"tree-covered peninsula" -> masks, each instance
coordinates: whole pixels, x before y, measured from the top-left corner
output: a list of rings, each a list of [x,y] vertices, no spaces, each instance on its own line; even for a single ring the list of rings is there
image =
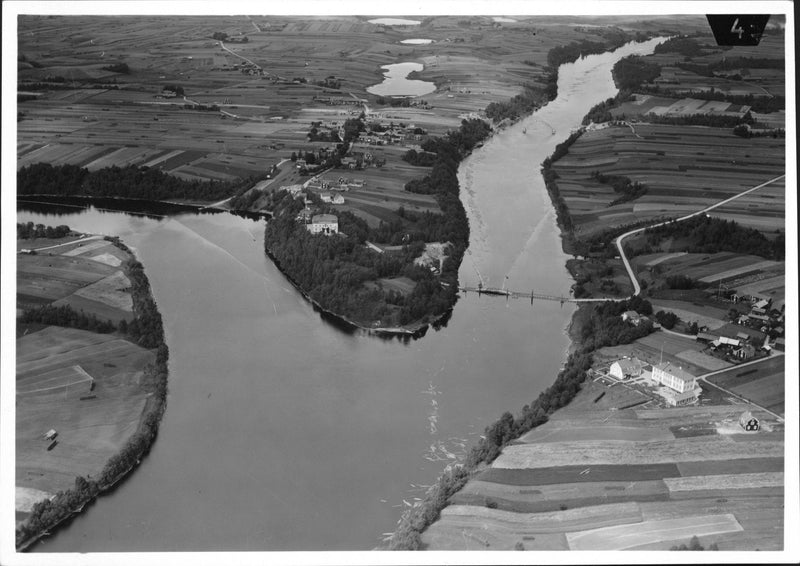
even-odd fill
[[[459,129],[444,137],[428,139],[423,145],[424,151],[437,154],[429,174],[406,184],[407,191],[434,195],[442,213],[423,212],[419,213],[398,209],[399,221],[371,227],[362,219],[347,211],[340,211],[324,203],[313,193],[294,196],[284,191],[277,192],[272,198],[273,219],[268,222],[265,234],[265,249],[281,269],[304,294],[325,310],[361,327],[411,331],[423,328],[449,311],[457,300],[458,286],[458,269],[469,240],[469,227],[464,209],[458,197],[457,171],[459,162],[490,133],[490,126],[481,120],[463,120]],[[446,253],[441,262],[419,261],[429,243],[439,243]],[[317,232],[313,227],[315,219],[323,216],[336,222],[336,229]]]

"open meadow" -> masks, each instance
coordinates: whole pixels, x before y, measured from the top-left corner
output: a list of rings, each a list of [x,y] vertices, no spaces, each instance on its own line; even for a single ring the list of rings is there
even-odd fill
[[[17,308],[51,303],[55,306],[68,305],[77,311],[95,315],[102,321],[110,320],[116,323],[122,320],[133,320],[133,305],[129,290],[130,282],[120,266],[129,256],[106,240],[85,238],[78,241],[45,246],[34,254],[19,253],[17,257]],[[36,250],[36,242],[20,240],[17,247]]]

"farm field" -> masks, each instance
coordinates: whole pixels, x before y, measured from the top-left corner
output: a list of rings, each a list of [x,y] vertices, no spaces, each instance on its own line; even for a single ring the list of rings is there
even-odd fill
[[[457,127],[463,118],[479,116],[490,102],[505,101],[522,91],[522,84],[543,85],[548,49],[569,40],[601,40],[616,19],[592,19],[594,26],[583,28],[557,18],[538,18],[499,23],[488,17],[428,17],[415,29],[369,23],[364,16],[343,16],[318,19],[283,17],[264,18],[199,16],[176,18],[145,16],[118,18],[94,16],[43,17],[27,16],[20,19],[18,78],[18,91],[36,93],[35,99],[20,101],[18,129],[18,168],[40,162],[77,165],[92,170],[115,165],[152,166],[185,179],[230,181],[242,178],[263,179],[269,168],[295,151],[316,149],[322,144],[307,141],[311,121],[338,122],[364,113],[368,122],[412,123],[437,136]],[[392,108],[386,100],[367,93],[367,88],[383,80],[383,65],[413,60],[426,66],[415,78],[436,83],[436,91],[420,99],[427,105]],[[247,37],[247,43],[211,39],[215,32]],[[421,33],[432,40],[427,46],[400,43]],[[400,187],[411,178],[408,170],[393,171]],[[103,68],[116,63],[129,65],[126,73]],[[183,93],[165,95],[165,88],[181,87]],[[257,66],[257,73],[241,67],[248,61]],[[687,29],[698,26],[686,18]]]
[[[17,254],[17,307],[21,308],[27,305],[39,305],[52,303],[57,306],[67,304],[77,311],[83,310],[87,314],[95,314],[101,321],[110,320],[116,323],[122,320],[133,320],[133,304],[128,289],[130,282],[121,269],[122,263],[129,258],[127,254],[104,239],[86,238],[73,242],[63,239],[47,245],[46,239],[18,240],[17,247],[21,249],[43,249],[35,254]]]
[[[50,326],[17,339],[16,462],[17,512],[17,520],[24,519],[32,504],[25,498],[26,490],[36,489],[47,497],[72,486],[77,475],[98,474],[109,458],[118,451],[137,427],[147,394],[140,385],[144,366],[154,359],[154,353],[112,335],[103,335],[75,329]],[[50,451],[44,435],[50,428],[57,431],[57,443]]]
[[[744,139],[734,136],[729,129],[645,124],[635,124],[635,133],[628,127],[611,127],[587,131],[569,148],[569,153],[555,163],[554,168],[559,176],[558,187],[569,209],[579,237],[587,237],[605,228],[663,217],[675,217],[699,210],[780,175],[785,171],[784,143],[783,139],[761,138]],[[712,215],[727,218],[734,217],[744,225],[771,232],[784,228],[785,195],[780,181],[772,185],[713,211]],[[618,195],[609,187],[589,178],[593,171],[609,174],[626,176],[645,185],[648,193],[635,200],[609,206]]]
[[[622,103],[618,108],[613,109],[611,113],[614,118],[630,118],[636,116],[645,116],[650,113],[662,116],[681,116],[695,114],[709,114],[723,116],[743,116],[750,107],[722,101],[708,101],[699,99],[687,98],[676,99],[645,94],[634,94],[634,100]]]
[[[785,372],[785,356],[775,356],[746,367],[735,367],[707,378],[713,384],[718,385],[782,415],[784,414]]]
[[[75,328],[18,322],[16,348],[16,520],[23,521],[37,501],[74,486],[75,476],[98,475],[112,455],[117,454],[136,429],[149,394],[143,381],[146,367],[155,361],[155,353],[120,337],[118,333],[101,334]],[[60,239],[17,239],[17,250],[37,250],[33,253],[17,253],[17,309],[51,303],[56,306],[66,304],[79,311],[116,323],[134,318],[130,281],[123,270],[123,264],[131,259],[131,255],[101,237],[73,233]],[[52,429],[56,436],[44,437]]]
[[[452,499],[439,518],[421,536],[427,550],[513,550],[612,550],[635,549],[667,550],[697,536],[704,546],[715,544],[722,550],[775,550],[783,548],[783,424],[764,411],[745,405],[699,406],[668,409],[631,408],[618,410],[605,399],[617,388],[589,382],[572,402],[552,415],[550,420],[507,446],[489,467],[475,475]],[[738,423],[738,416],[747,408],[760,420],[762,431],[745,433]],[[609,392],[597,401],[599,391]],[[699,435],[685,434],[694,429]]]

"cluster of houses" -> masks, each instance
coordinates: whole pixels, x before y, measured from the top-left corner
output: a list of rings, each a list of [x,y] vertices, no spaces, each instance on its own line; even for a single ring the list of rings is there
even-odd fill
[[[352,189],[356,189],[364,187],[366,184],[365,180],[361,179],[352,179],[343,177],[339,177],[336,181],[321,179],[314,179],[307,184],[307,188],[312,189],[326,191],[333,191],[346,192]]]

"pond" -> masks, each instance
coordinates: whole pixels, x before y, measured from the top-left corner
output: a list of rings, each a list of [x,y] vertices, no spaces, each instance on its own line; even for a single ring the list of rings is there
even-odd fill
[[[369,20],[367,22],[378,25],[384,25],[391,26],[395,25],[402,26],[418,25],[421,24],[421,21],[396,18],[390,18],[386,17],[384,18],[380,18]]]
[[[380,67],[385,70],[383,82],[367,88],[367,92],[375,95],[384,96],[419,96],[431,93],[436,89],[435,84],[430,82],[418,80],[412,80],[407,78],[410,73],[416,71],[421,71],[425,68],[422,64],[413,62],[405,62],[396,64],[386,65]]]

